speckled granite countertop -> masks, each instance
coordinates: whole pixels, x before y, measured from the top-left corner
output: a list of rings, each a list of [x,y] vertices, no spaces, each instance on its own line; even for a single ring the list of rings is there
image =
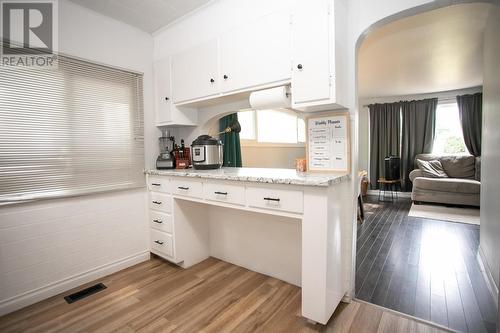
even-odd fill
[[[146,170],[145,173],[151,175],[189,177],[194,178],[213,179],[264,183],[297,185],[310,186],[320,186],[324,187],[339,183],[350,179],[350,175],[342,172],[334,173],[300,173],[293,169],[257,168],[224,168],[213,170],[197,170],[189,169],[155,170],[157,169]]]

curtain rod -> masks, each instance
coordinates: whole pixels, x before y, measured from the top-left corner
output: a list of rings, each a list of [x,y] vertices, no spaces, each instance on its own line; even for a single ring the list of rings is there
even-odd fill
[[[450,97],[448,97],[438,98],[438,102],[445,101],[456,101],[456,97],[454,96]],[[372,104],[366,104],[361,106],[364,107],[369,107],[369,105],[374,104],[385,104],[383,103],[370,103]],[[390,103],[396,103],[397,101],[393,102],[387,102]],[[426,99],[425,97],[424,99]]]

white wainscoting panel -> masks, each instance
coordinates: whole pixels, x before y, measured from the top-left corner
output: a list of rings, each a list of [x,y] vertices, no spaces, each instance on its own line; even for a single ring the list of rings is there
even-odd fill
[[[64,199],[43,201],[0,207],[0,315],[7,313],[135,264],[149,258],[149,228],[147,218],[147,195],[145,189],[139,189]]]

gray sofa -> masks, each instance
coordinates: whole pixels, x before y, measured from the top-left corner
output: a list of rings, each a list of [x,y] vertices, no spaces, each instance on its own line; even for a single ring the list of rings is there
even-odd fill
[[[437,178],[425,177],[421,169],[416,169],[411,172],[409,177],[413,184],[413,188],[411,196],[414,203],[427,202],[455,205],[480,206],[480,157],[468,156],[439,156],[428,154],[418,154],[415,159],[415,166],[417,166],[417,159],[426,161],[437,160],[441,162],[443,169],[449,178]]]

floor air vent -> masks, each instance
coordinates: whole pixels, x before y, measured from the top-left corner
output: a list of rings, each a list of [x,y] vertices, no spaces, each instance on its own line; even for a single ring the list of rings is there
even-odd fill
[[[77,301],[96,293],[103,290],[107,288],[103,283],[100,283],[79,291],[70,295],[64,297],[64,298],[68,304],[70,304]]]

